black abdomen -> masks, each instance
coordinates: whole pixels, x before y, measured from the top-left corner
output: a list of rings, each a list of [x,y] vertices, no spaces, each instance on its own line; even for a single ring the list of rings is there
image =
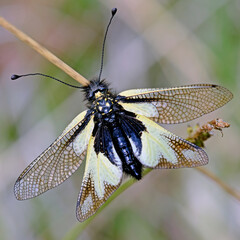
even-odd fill
[[[113,111],[109,114],[107,114],[99,118],[97,114],[95,116],[95,126],[93,132],[93,136],[95,136],[95,141],[94,146],[97,153],[101,152],[107,156],[110,161],[115,165],[115,161],[113,151],[113,146],[122,163],[122,167],[124,172],[132,176],[137,179],[141,179],[142,173],[142,165],[135,155],[139,154],[134,153],[129,138],[137,147],[137,152],[140,153],[142,148],[141,139],[141,133],[144,129],[143,125],[136,119],[134,114],[129,112],[116,111],[118,112]]]
[[[112,126],[111,132],[113,143],[117,153],[119,156],[122,162],[123,171],[128,174],[139,180],[140,178],[141,180],[142,169],[142,165],[136,157],[135,157],[130,143],[120,124],[115,124],[115,126]]]

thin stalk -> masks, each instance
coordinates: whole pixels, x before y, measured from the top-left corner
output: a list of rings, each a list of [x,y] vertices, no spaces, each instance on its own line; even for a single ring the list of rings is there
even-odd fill
[[[120,186],[116,192],[112,195],[100,209],[98,209],[97,213],[92,216],[84,222],[82,223],[77,223],[66,235],[63,239],[64,240],[73,240],[78,239],[78,238],[87,226],[93,221],[95,217],[99,214],[115,199],[122,193],[130,187],[136,182],[137,182],[135,179],[131,178],[128,180]],[[240,201],[240,194],[232,188],[225,183],[210,171],[203,167],[199,167],[194,169],[200,172],[210,179],[214,181],[217,185],[234,198],[239,201]],[[154,169],[145,169],[143,175],[144,177]]]
[[[227,193],[237,200],[240,201],[240,193],[235,190],[225,183],[219,178],[211,172],[205,168],[201,167],[197,167],[199,168],[195,168],[196,170],[200,172],[206,176],[210,179],[212,180],[221,188]]]
[[[36,51],[49,61],[65,72],[67,74],[74,79],[84,86],[88,85],[89,81],[69,66],[60,59],[57,57],[44,47],[24,33],[10,23],[2,17],[0,17],[0,26],[7,30],[17,37],[20,40],[25,43]]]

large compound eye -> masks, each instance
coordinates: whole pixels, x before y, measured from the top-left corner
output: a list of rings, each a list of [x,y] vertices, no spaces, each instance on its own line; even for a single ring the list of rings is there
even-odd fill
[[[88,99],[92,100],[91,99],[93,98],[94,92],[89,92],[88,95]]]
[[[99,91],[104,92],[106,89],[107,88],[103,86],[99,86]]]

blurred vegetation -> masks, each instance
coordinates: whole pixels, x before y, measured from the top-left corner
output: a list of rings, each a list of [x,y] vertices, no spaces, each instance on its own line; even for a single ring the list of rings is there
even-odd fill
[[[118,7],[118,14],[110,30],[107,41],[105,62],[103,75],[117,92],[130,88],[155,87],[164,87],[207,82],[223,85],[234,93],[234,100],[220,110],[199,119],[190,124],[204,123],[218,117],[222,118],[231,124],[231,128],[224,131],[224,137],[217,133],[206,144],[206,150],[210,158],[209,169],[234,188],[239,189],[240,151],[240,114],[239,107],[240,83],[240,2],[236,0],[151,0],[147,1],[73,0],[34,1],[26,0],[12,1],[2,0],[0,4],[0,14],[42,44],[88,79],[95,77],[99,70],[101,49],[104,31],[109,18],[111,7]],[[0,128],[0,239],[41,239],[48,240],[61,239],[81,224],[76,222],[75,207],[78,193],[80,189],[83,167],[61,186],[33,200],[18,202],[13,195],[13,185],[22,170],[52,142],[78,113],[85,109],[82,93],[47,79],[35,78],[27,78],[13,82],[8,79],[14,73],[43,72],[77,85],[77,83],[5,30],[0,27]],[[170,171],[153,171],[141,181],[135,184],[107,206],[76,239],[240,239],[240,205],[211,181],[192,169],[179,169]],[[187,136],[187,124],[165,127],[183,137]]]

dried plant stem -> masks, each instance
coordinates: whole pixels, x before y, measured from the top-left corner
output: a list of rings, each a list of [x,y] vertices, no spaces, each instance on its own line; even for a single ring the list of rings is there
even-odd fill
[[[62,70],[71,77],[77,81],[84,86],[89,84],[89,81],[61,60],[37,42],[18,29],[7,21],[4,18],[0,17],[0,25],[7,30],[16,36],[17,38],[25,43],[36,51],[44,57]]]
[[[216,183],[226,192],[239,201],[240,201],[240,193],[239,193],[232,188],[230,187],[215,175],[211,172],[209,171],[205,168],[202,167],[200,168],[201,167],[195,169],[197,170],[206,176],[211,179]]]

